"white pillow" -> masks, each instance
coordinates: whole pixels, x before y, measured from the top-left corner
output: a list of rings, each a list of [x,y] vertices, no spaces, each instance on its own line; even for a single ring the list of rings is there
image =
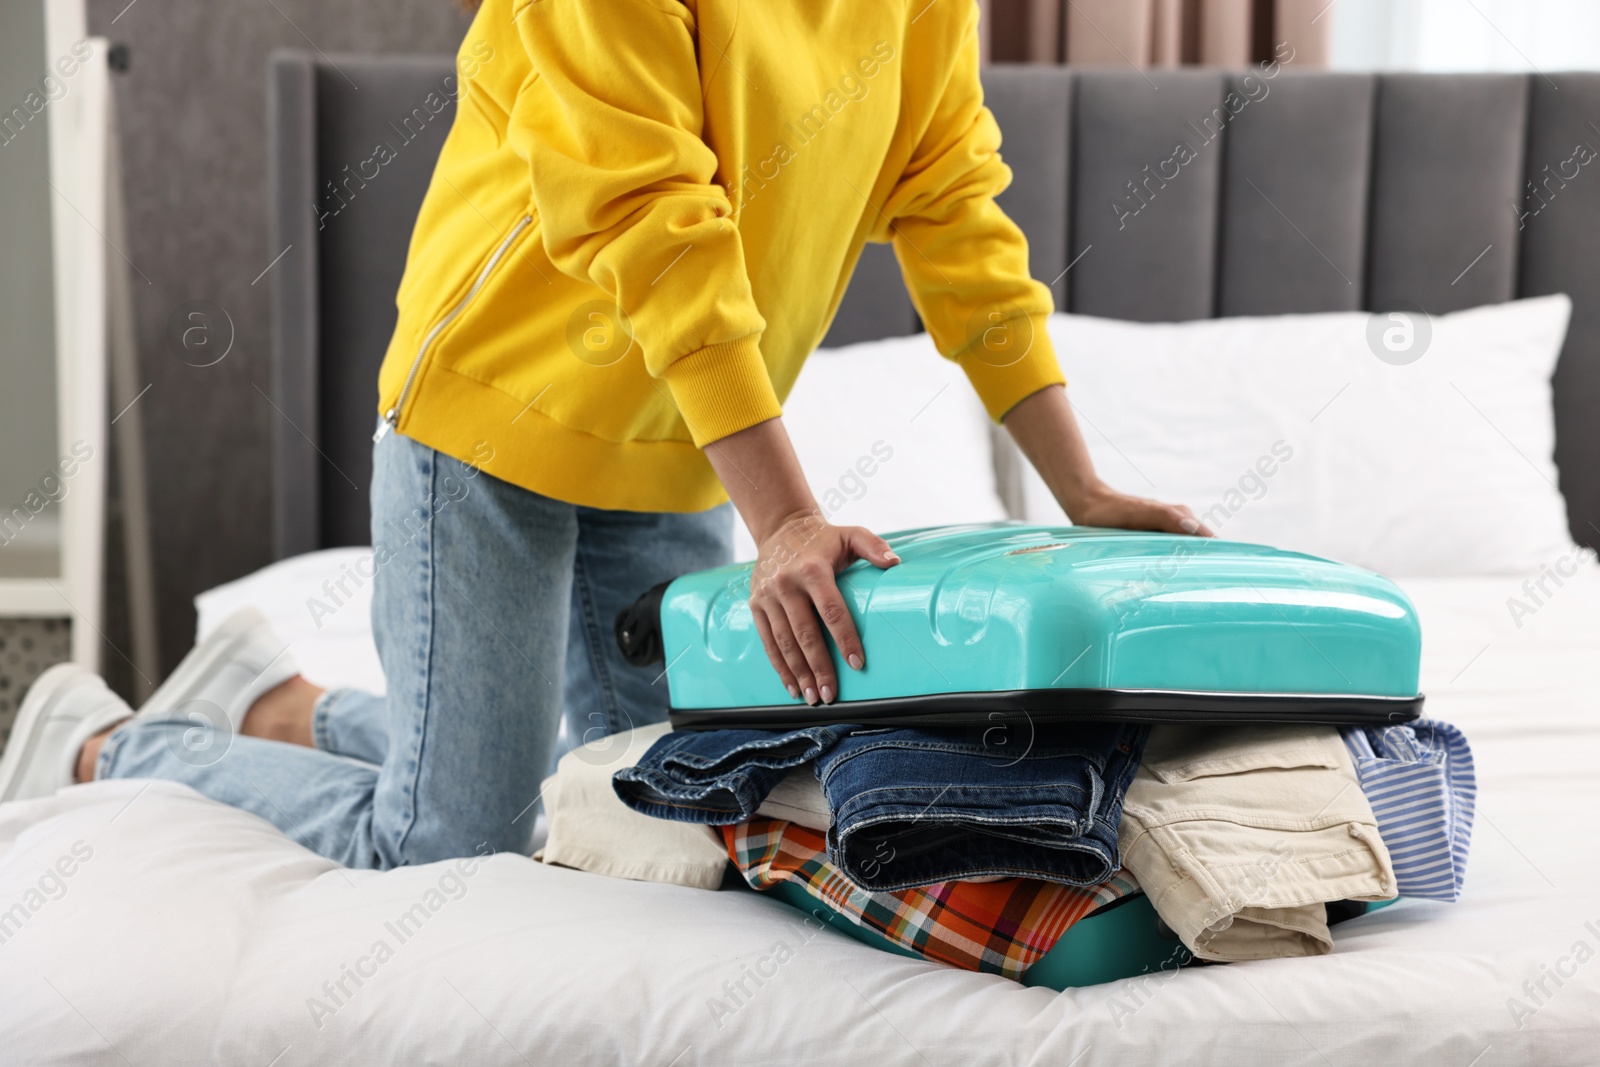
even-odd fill
[[[196,596],[197,640],[206,636],[235,611],[252,606],[266,616],[276,633],[289,643],[291,654],[308,679],[325,687],[351,687],[377,693],[386,692],[385,681],[373,639],[370,620],[373,582],[373,550],[364,546],[323,550],[285,559]]]
[[[989,420],[960,368],[939,355],[926,333],[816,351],[807,362],[784,407],[784,420],[813,492],[832,523],[864,526],[878,533],[930,525],[1004,520],[1008,517],[996,487]],[[754,559],[757,548],[743,523],[736,524],[736,558]]]
[[[1391,574],[1411,576],[1511,573],[1530,570],[1570,550],[1565,505],[1556,488],[1551,378],[1572,307],[1563,294],[1427,317],[1341,313],[1207,320],[1176,324],[1145,324],[1057,314],[1049,327],[1100,476],[1120,490],[1188,504],[1222,537],[1310,552]],[[1065,521],[1047,489],[1031,469],[1024,472],[1025,514],[1033,521]]]

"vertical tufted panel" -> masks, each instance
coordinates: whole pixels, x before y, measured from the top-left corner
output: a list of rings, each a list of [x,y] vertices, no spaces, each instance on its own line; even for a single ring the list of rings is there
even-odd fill
[[[1600,119],[1600,73],[1550,75],[1559,90],[1539,76],[1531,76],[1525,178],[1522,195],[1505,207],[1506,216],[1521,226],[1520,296],[1565,292],[1573,299],[1572,321],[1554,382],[1557,439],[1555,457],[1574,539],[1600,547],[1600,271],[1595,268],[1600,241],[1600,134],[1591,120]]]
[[[1375,76],[1367,74],[1281,74],[1269,80],[1253,72],[1229,77],[1230,89],[1246,102],[1229,128],[1222,192],[1219,315],[1243,315],[1299,313],[1360,309],[1364,295],[1365,243]]]
[[[1212,316],[1215,304],[1218,194],[1228,119],[1223,108],[1225,76],[1217,71],[1150,72],[1099,71],[1078,74],[1074,94],[1074,131],[1069,261],[1081,257],[1068,275],[1068,307],[1077,313],[1144,321],[1195,319]]]
[[[1380,311],[1415,303],[1431,315],[1513,298],[1519,233],[1507,205],[1521,186],[1528,80],[1522,75],[1391,74],[1380,77],[1378,88],[1369,232],[1369,308]]]
[[[319,293],[323,308],[320,343],[325,358],[339,362],[346,370],[322,378],[319,398],[322,450],[334,470],[323,469],[321,486],[324,544],[363,545],[371,539],[367,505],[371,468],[371,436],[376,422],[378,369],[392,337],[396,316],[395,298],[407,256],[411,230],[454,115],[454,57],[359,57],[338,60],[355,85],[334,69],[319,68],[317,90],[317,209],[338,212],[323,219],[318,233]],[[389,146],[395,158],[380,167],[371,162],[380,143]],[[329,180],[339,187],[338,197],[328,191]],[[312,204],[300,209],[312,215]]]
[[[269,172],[272,248],[287,250],[271,282],[273,393],[282,417],[273,423],[273,554],[279,559],[325,547],[320,528],[320,478],[323,465],[315,443],[320,372],[318,278],[315,220],[307,206],[315,199],[316,63],[309,53],[280,51],[270,58],[267,119],[271,167]],[[294,430],[306,426],[312,438]]]
[[[999,199],[1000,206],[1022,227],[1029,242],[1030,270],[1034,277],[1051,285],[1057,308],[1065,307],[1068,223],[1066,194],[1070,172],[1070,136],[1072,77],[1066,69],[1008,65],[988,68],[983,75],[986,102],[1003,131],[1014,130],[1018,135],[1003,139],[1002,156],[1013,171],[1013,184]]]

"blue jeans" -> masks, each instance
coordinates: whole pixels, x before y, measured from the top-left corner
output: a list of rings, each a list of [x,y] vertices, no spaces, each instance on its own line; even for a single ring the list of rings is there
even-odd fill
[[[789,770],[814,762],[833,820],[827,838],[829,858],[856,886],[875,891],[890,891],[985,875],[1031,877],[1076,885],[1095,885],[1107,880],[1120,864],[1117,841],[1123,798],[1141,759],[1149,727],[1090,724],[1034,729],[1029,722],[999,720],[976,726],[970,731],[878,728],[836,724],[795,731],[723,730],[672,733],[660,738],[637,764],[616,774],[613,786],[625,803],[644,814],[681,821],[728,825],[750,819],[772,788]]]
[[[631,513],[572,506],[512,485],[392,432],[375,446],[372,497],[374,558],[373,630],[388,689],[384,697],[348,690],[328,690],[312,712],[313,749],[236,735],[197,742],[190,721],[130,721],[106,739],[96,776],[179,780],[209,797],[258,814],[318,853],[347,866],[384,869],[489,851],[529,852],[536,804],[565,708],[571,738],[587,740],[665,718],[669,695],[660,669],[629,666],[616,646],[612,628],[617,612],[652,586],[686,572],[726,564],[732,556],[732,511],[728,505],[694,514]]]

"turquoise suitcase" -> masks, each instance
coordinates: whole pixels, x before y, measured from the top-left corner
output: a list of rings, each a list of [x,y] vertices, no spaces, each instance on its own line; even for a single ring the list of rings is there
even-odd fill
[[[1149,974],[1165,977],[1182,968],[1201,964],[1161,922],[1147,896],[1142,892],[1116,900],[1071,925],[1053,947],[1022,974],[1021,985],[1058,990],[1099,984]],[[766,894],[869,946],[907,958],[922,959],[919,955],[889,940],[878,932],[861,926],[791,882],[779,883]],[[1398,898],[1376,902],[1341,901],[1327,907],[1330,927],[1395,903]],[[735,884],[748,890],[741,878]]]
[[[762,649],[749,609],[750,563],[680,576],[660,593],[658,658],[665,663],[675,728],[794,728],[829,722],[929,726],[973,724],[1016,715],[1041,724],[1081,721],[1173,722],[1396,723],[1419,717],[1423,698],[1418,692],[1420,632],[1414,608],[1399,587],[1376,573],[1299,553],[1222,540],[1099,528],[1002,523],[912,530],[887,537],[903,563],[884,571],[859,561],[839,573],[839,587],[853,611],[866,652],[866,670],[852,671],[838,656],[839,698],[829,706],[809,707],[786,693]],[[625,612],[616,629],[624,649],[639,645],[639,615]]]
[[[675,728],[793,728],[829,722],[916,726],[991,726],[1014,715],[1040,723],[1086,721],[1175,722],[1390,723],[1418,718],[1420,631],[1413,606],[1394,584],[1374,573],[1307,555],[1229,541],[1095,528],[1004,523],[914,530],[887,536],[903,563],[885,572],[858,562],[838,575],[866,649],[867,669],[857,673],[838,661],[840,700],[826,707],[810,707],[787,696],[762,649],[748,607],[751,564],[690,573],[651,593],[617,619],[616,638],[631,662],[665,662]],[[1059,990],[1172,970],[1195,963],[1140,892],[1081,919],[1022,977],[1022,984]],[[877,949],[912,957],[911,953],[784,882],[768,894]],[[1330,924],[1385,905],[1346,903],[1328,908]]]

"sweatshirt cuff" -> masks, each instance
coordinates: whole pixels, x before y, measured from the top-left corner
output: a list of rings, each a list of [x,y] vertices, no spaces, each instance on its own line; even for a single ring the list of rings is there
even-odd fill
[[[782,410],[759,349],[759,334],[734,341],[710,345],[674,360],[661,374],[692,436],[694,444],[701,448],[726,436],[781,415]]]
[[[952,357],[965,373],[983,403],[990,418],[998,422],[1020,401],[1046,387],[1065,384],[1047,328],[1048,315],[1028,315],[1019,317],[987,330],[967,348]]]

